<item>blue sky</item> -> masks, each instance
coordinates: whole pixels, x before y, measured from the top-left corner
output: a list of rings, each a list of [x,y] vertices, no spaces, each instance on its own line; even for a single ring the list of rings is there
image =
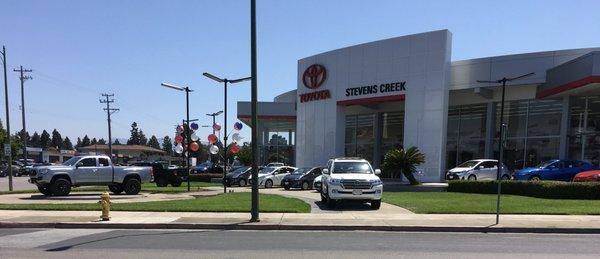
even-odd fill
[[[131,123],[135,120],[148,136],[173,136],[174,125],[183,118],[185,105],[183,93],[160,87],[161,82],[188,85],[195,91],[191,96],[191,117],[200,119],[203,125],[212,121],[205,114],[223,109],[223,95],[221,86],[203,77],[203,71],[232,78],[248,76],[250,71],[249,40],[249,1],[185,1],[181,0],[159,1],[125,1],[3,0],[0,4],[0,45],[7,45],[9,71],[21,64],[34,70],[33,80],[26,82],[26,102],[28,132],[56,129],[73,140],[84,134],[99,138],[107,138],[106,117],[98,100],[103,92],[115,93],[115,106],[122,110],[113,116],[113,137],[128,138]],[[258,34],[259,100],[270,101],[274,96],[296,87],[297,60],[318,53],[355,44],[438,29],[449,29],[453,34],[452,60],[456,60],[516,53],[587,47],[600,47],[600,21],[596,13],[600,8],[600,1],[391,1],[257,0]],[[14,132],[20,129],[20,93],[17,73],[9,72],[11,125]],[[250,83],[244,83],[229,87],[229,128],[236,121],[236,101],[250,100]],[[204,141],[210,129],[202,127],[199,135]],[[247,127],[241,134],[250,136]]]

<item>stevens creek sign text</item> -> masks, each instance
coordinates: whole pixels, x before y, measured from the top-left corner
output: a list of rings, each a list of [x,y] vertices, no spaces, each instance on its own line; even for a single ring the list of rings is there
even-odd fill
[[[375,94],[379,92],[383,93],[404,91],[406,90],[405,86],[406,82],[404,80],[403,82],[385,83],[378,85],[373,85],[357,87],[348,88],[344,91],[346,96],[355,96],[368,95]]]

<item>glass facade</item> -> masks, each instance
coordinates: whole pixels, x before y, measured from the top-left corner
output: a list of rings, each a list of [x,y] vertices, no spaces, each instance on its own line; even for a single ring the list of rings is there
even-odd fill
[[[451,168],[467,160],[476,159],[485,157],[485,144],[487,113],[487,104],[478,104],[476,105],[471,105],[455,106],[449,107],[448,114],[447,139],[447,145],[446,149],[447,157],[447,168]]]
[[[568,144],[569,158],[588,161],[597,166],[600,165],[600,96],[583,96],[581,97],[571,97],[569,101],[570,103],[570,108]]]
[[[350,115],[346,116],[345,139],[345,155],[350,156],[361,157],[369,161],[373,161],[373,156],[375,140],[375,114],[362,114],[358,115]]]

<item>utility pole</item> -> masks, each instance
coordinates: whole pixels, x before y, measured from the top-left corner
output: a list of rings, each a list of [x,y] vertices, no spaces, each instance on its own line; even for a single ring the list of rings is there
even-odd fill
[[[254,181],[252,181],[251,208],[251,217],[250,222],[256,222],[260,221],[259,216],[259,206],[258,183],[258,144],[257,105],[257,57],[256,26],[256,0],[251,0],[250,15],[251,45],[251,106],[252,126],[251,133],[252,165],[251,174]]]
[[[5,99],[6,119],[6,126],[7,134],[5,146],[4,150],[9,152],[5,152],[5,156],[7,157],[7,166],[9,177],[8,175],[9,183],[9,191],[13,191],[13,182],[12,175],[13,177],[12,166],[12,161],[11,138],[10,124],[9,115],[9,102],[8,93],[7,74],[6,51],[5,46],[3,46],[2,53],[1,51],[2,56],[4,76]]]
[[[100,103],[104,103],[106,104],[106,108],[102,109],[107,112],[108,133],[108,140],[109,156],[112,162],[113,153],[112,150],[112,145],[111,124],[111,115],[117,112],[121,109],[116,108],[112,108],[111,109],[110,104],[114,102],[114,94],[102,94],[102,96],[106,99],[99,99]]]
[[[13,69],[14,72],[19,72],[20,74],[21,90],[21,100],[22,122],[22,127],[23,127],[21,136],[23,143],[23,148],[22,146],[23,152],[24,166],[26,167],[28,165],[27,156],[27,134],[26,129],[25,112],[24,89],[24,82],[33,78],[30,76],[24,75],[24,73],[29,73],[33,71],[30,69],[23,69],[23,66],[20,66],[20,69]]]

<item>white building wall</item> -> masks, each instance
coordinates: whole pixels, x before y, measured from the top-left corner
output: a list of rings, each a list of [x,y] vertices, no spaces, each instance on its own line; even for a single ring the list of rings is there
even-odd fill
[[[424,174],[421,181],[439,181],[444,166],[446,139],[446,121],[448,102],[448,91],[451,51],[451,35],[447,30],[443,30],[400,37],[353,46],[316,55],[298,61],[298,95],[328,89],[332,98],[302,103],[297,98],[297,127],[296,160],[297,166],[315,166],[324,165],[329,158],[344,155],[345,107],[337,105],[337,101],[342,101],[399,95],[405,94],[405,120],[404,139],[405,147],[418,146],[426,156],[426,162],[422,167]],[[346,88],[397,82],[406,81],[406,91],[355,96],[346,96]],[[306,68],[313,64],[323,65],[327,70],[327,79],[319,89],[307,89],[302,82],[302,76]],[[396,102],[400,111],[401,103]]]

